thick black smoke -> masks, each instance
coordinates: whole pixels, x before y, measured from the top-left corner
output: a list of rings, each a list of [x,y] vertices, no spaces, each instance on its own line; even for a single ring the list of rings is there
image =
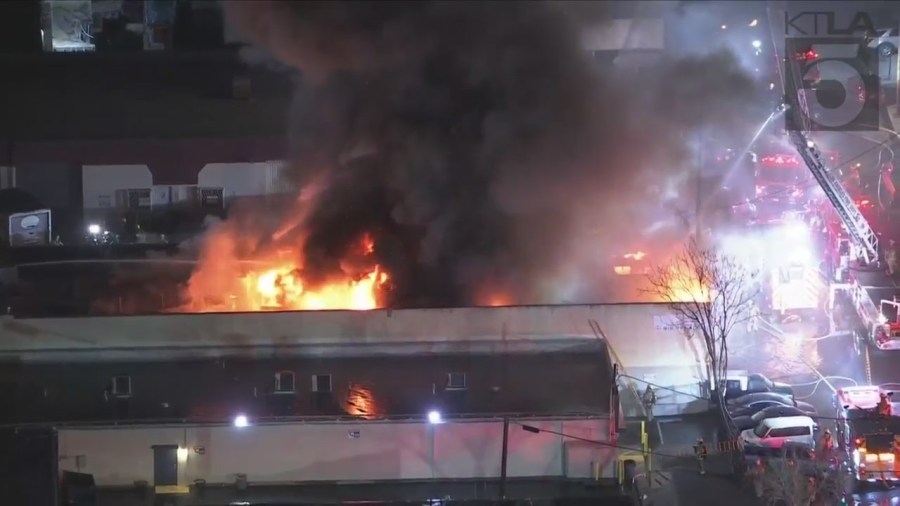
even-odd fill
[[[292,115],[292,177],[300,184],[325,181],[296,230],[302,230],[307,275],[326,277],[341,269],[340,259],[364,231],[375,235],[378,258],[394,276],[397,305],[451,305],[477,303],[493,290],[513,294],[519,303],[559,302],[559,284],[573,278],[602,280],[585,268],[622,246],[622,239],[635,232],[644,211],[660,206],[658,188],[682,179],[692,131],[714,125],[720,130],[745,126],[752,86],[733,58],[723,53],[688,61],[660,62],[644,75],[603,75],[582,44],[579,27],[604,21],[606,4],[599,2],[401,2],[230,2],[230,16],[251,40],[301,72]],[[294,240],[290,231],[280,240]]]

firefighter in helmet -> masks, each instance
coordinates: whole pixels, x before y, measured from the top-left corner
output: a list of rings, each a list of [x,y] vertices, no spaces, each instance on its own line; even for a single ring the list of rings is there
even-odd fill
[[[888,248],[884,250],[885,261],[889,274],[893,275],[898,272],[900,266],[900,262],[898,262],[898,256],[897,245],[894,240],[890,240]]]
[[[884,392],[880,392],[880,399],[877,406],[877,411],[879,415],[884,416],[891,416],[891,408],[889,396]]]
[[[699,475],[705,475],[705,460],[708,454],[708,450],[706,444],[702,438],[698,438],[695,446],[694,447],[694,451],[698,464]]]
[[[834,446],[834,441],[830,429],[826,429],[824,432],[821,443],[822,447],[822,456],[824,460],[830,460],[833,452]]]
[[[647,414],[648,420],[653,420],[653,409],[656,403],[657,399],[655,390],[648,384],[643,394],[643,401]]]

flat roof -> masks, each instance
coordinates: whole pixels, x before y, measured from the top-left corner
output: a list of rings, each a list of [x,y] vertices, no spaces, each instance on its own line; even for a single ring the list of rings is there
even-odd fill
[[[167,359],[228,356],[259,357],[285,355],[332,356],[400,355],[442,353],[544,352],[576,349],[592,341],[605,340],[622,357],[618,362],[635,367],[680,367],[695,364],[697,352],[671,324],[675,317],[666,304],[611,304],[607,305],[569,305],[351,311],[314,311],[184,314],[136,316],[24,319],[0,315],[0,360],[33,361]]]

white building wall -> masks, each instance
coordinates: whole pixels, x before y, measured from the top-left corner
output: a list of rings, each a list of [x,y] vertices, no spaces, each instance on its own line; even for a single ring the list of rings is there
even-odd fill
[[[106,209],[114,208],[116,204],[116,190],[150,188],[152,185],[152,175],[147,165],[84,165],[82,171],[83,205],[85,210]]]
[[[188,450],[186,459],[179,463],[179,481],[185,485],[202,478],[209,484],[234,482],[236,474],[246,474],[251,483],[287,483],[313,481],[365,481],[374,480],[495,478],[499,476],[502,444],[502,420],[452,422],[436,425],[416,422],[315,423],[255,426],[245,428],[197,426],[182,428],[127,428],[65,429],[59,431],[59,470],[92,473],[98,486],[128,486],[141,479],[153,483],[153,446],[172,444]],[[560,435],[523,431],[513,421],[509,431],[508,476],[513,477],[567,476],[574,478],[592,477],[592,463],[600,463],[604,477],[612,477],[616,452],[608,447],[582,443],[574,447]],[[608,437],[608,423],[601,419],[524,421],[530,425],[573,436],[602,441]]]
[[[198,187],[223,187],[223,196],[226,200],[237,197],[259,196],[280,193],[288,190],[287,186],[281,183],[281,175],[284,165],[283,161],[269,161],[254,163],[214,163],[208,164],[198,173]]]

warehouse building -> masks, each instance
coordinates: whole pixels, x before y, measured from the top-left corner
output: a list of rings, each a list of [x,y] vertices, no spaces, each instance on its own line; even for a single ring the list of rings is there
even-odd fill
[[[304,494],[335,500],[425,499],[423,490],[451,490],[456,497],[496,498],[505,466],[507,496],[531,497],[593,494],[598,479],[611,481],[616,471],[616,444],[624,416],[641,414],[633,394],[647,380],[680,392],[659,391],[659,404],[676,413],[696,409],[703,363],[693,341],[674,329],[672,316],[665,305],[638,305],[566,306],[402,310],[195,314],[93,318],[4,319],[0,324],[0,393],[11,410],[3,413],[5,423],[29,429],[10,440],[9,475],[45,476],[41,490],[64,476],[63,495],[79,480],[95,484],[100,503],[137,504],[155,492],[172,494],[189,504],[210,500],[279,500]],[[32,467],[22,466],[25,452]],[[506,466],[501,465],[506,440]]]

